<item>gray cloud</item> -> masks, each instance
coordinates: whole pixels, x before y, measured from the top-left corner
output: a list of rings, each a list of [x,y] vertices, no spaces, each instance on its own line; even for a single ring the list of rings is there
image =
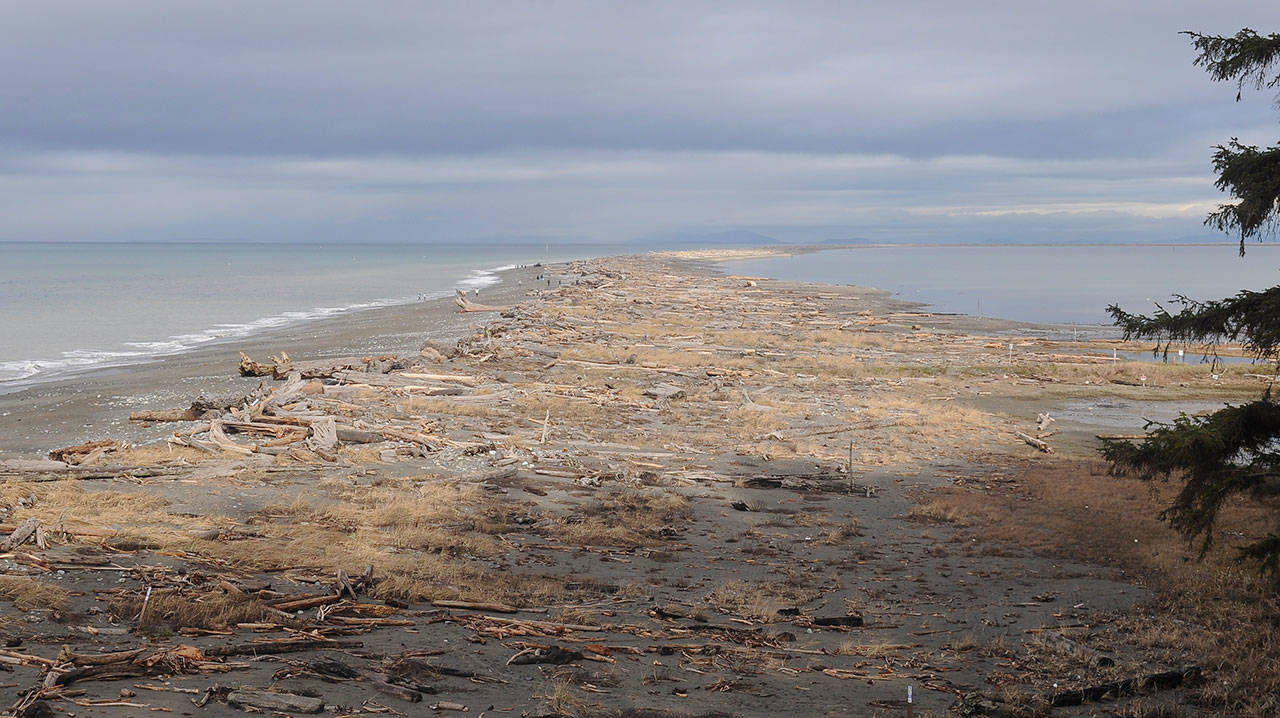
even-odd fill
[[[1101,232],[1144,237],[1197,232],[1203,209],[1217,200],[1208,176],[1208,148],[1234,134],[1274,137],[1273,97],[1233,102],[1233,88],[1208,82],[1178,30],[1232,33],[1241,26],[1280,28],[1280,8],[1251,3],[1024,2],[988,3],[474,3],[9,3],[0,9],[0,208],[6,219],[0,239],[168,239],[218,236],[254,239],[464,239],[478,236],[555,235],[614,240],[684,228],[765,227],[782,236],[905,234],[980,238],[998,232]]]

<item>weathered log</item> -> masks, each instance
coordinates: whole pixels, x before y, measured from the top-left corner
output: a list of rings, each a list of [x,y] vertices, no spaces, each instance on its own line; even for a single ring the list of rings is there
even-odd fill
[[[270,376],[277,379],[282,378],[292,369],[292,363],[286,352],[282,352],[279,356],[271,358],[271,365],[252,360],[246,353],[240,351],[240,359],[238,370],[241,376],[248,376],[261,377]]]
[[[215,420],[210,422],[210,426],[208,434],[210,441],[222,450],[244,455],[248,455],[254,453],[252,449],[230,440],[223,431],[222,422]]]
[[[518,467],[514,464],[485,471],[479,472],[462,476],[459,480],[471,483],[485,483],[513,478],[518,474]]]
[[[201,416],[191,409],[169,409],[165,410],[145,410],[130,412],[128,421],[143,422],[181,422],[198,420]]]
[[[374,679],[370,681],[375,689],[381,692],[411,703],[416,703],[422,701],[423,697],[422,692],[381,679]]]
[[[392,354],[374,356],[352,357],[295,362],[294,367],[303,379],[317,379],[332,378],[334,374],[340,371],[354,371],[373,374],[384,374],[403,365],[398,355]]]
[[[71,663],[82,666],[93,665],[104,665],[131,661],[146,651],[146,647],[136,649],[100,654],[79,654],[72,651],[69,645],[64,645],[58,656],[58,662]]]
[[[644,395],[662,401],[668,401],[683,398],[686,392],[681,388],[672,384],[662,383],[651,387],[644,391]]]
[[[270,711],[294,712],[313,714],[321,712],[324,707],[324,701],[320,698],[287,693],[253,689],[241,688],[230,692],[227,696],[227,703],[235,707],[245,707]]]
[[[337,425],[336,430],[337,439],[341,442],[346,443],[364,444],[381,442],[385,440],[384,436],[379,432],[355,428],[341,425]]]
[[[1052,447],[1047,443],[1041,440],[1019,431],[1014,431],[1014,435],[1029,445],[1045,453],[1053,453]]]
[[[300,640],[256,642],[232,644],[204,649],[203,653],[210,657],[222,657],[246,655],[270,655],[315,650],[338,650],[363,648],[363,642],[351,640],[328,640],[302,639]]]
[[[275,602],[269,604],[275,609],[288,612],[307,609],[338,602],[342,599],[337,595],[325,595],[321,596],[311,596],[294,600],[290,600]]]
[[[581,652],[553,645],[538,647],[531,647],[520,651],[514,655],[507,661],[507,665],[520,665],[541,664],[564,665],[582,659],[583,655]]]
[[[30,539],[41,525],[40,519],[32,517],[28,519],[11,533],[3,542],[0,542],[0,550],[5,551],[9,551],[16,547],[21,545]]]
[[[452,608],[474,610],[502,613],[517,613],[521,609],[504,604],[479,602],[444,600],[434,600],[431,605],[442,608]]]
[[[1160,691],[1176,688],[1198,677],[1200,673],[1199,667],[1191,666],[1122,680],[1099,684],[1081,689],[1057,693],[1050,696],[1049,701],[1052,707],[1079,706],[1086,702],[1098,701],[1108,697],[1119,697],[1147,691]]]
[[[456,290],[456,294],[455,301],[460,311],[464,313],[475,312],[502,312],[510,310],[511,306],[486,305],[473,302],[466,298],[465,293],[460,290]]]
[[[215,447],[209,444],[190,437],[176,434],[168,438],[168,442],[195,448],[209,454],[216,455],[220,453]]]
[[[397,375],[411,379],[421,379],[449,383],[456,383],[473,387],[478,385],[481,380],[473,376],[445,374],[403,372]]]
[[[316,452],[333,452],[336,448],[338,441],[336,422],[333,417],[324,417],[323,419],[313,420],[310,426],[311,435],[307,442],[307,447]]]
[[[380,430],[383,436],[388,440],[393,440],[406,441],[418,444],[429,451],[437,451],[441,448],[432,438],[422,433],[399,429],[391,427],[385,427]]]
[[[71,464],[83,464],[88,456],[96,454],[100,456],[102,452],[116,449],[121,446],[118,442],[108,439],[86,442],[81,444],[51,451],[48,455],[50,459]]]
[[[814,626],[835,627],[859,627],[864,625],[864,619],[862,616],[850,615],[845,616],[823,617],[814,617],[813,622]]]

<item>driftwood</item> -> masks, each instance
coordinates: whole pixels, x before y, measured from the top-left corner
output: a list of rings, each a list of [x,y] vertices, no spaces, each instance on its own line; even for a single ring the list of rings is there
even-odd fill
[[[323,452],[332,452],[337,448],[338,439],[336,423],[333,417],[324,417],[323,419],[312,421],[310,425],[311,436],[307,441],[307,447],[318,453]]]
[[[201,416],[191,409],[170,409],[166,410],[145,410],[130,412],[128,421],[143,422],[181,422],[198,420]]]
[[[320,713],[324,707],[324,701],[320,698],[287,693],[241,688],[230,692],[227,696],[227,704],[237,707],[245,707],[268,711],[295,712],[309,714]]]
[[[211,442],[222,450],[244,455],[248,455],[254,453],[252,448],[242,445],[230,440],[224,432],[220,421],[216,420],[210,422],[208,435]]]
[[[1053,453],[1052,447],[1047,443],[1041,440],[1019,431],[1014,431],[1014,435],[1029,445],[1045,453]]]
[[[222,657],[248,655],[270,655],[315,650],[331,650],[358,649],[364,647],[361,641],[343,640],[300,639],[296,640],[242,643],[211,647],[203,651],[207,657]]]
[[[419,373],[403,372],[397,375],[411,379],[421,379],[440,382],[461,384],[472,387],[477,386],[480,382],[479,378],[472,376],[447,374]]]
[[[376,431],[365,430],[347,426],[337,425],[336,430],[337,439],[341,442],[346,443],[363,444],[383,442],[385,438],[382,434]]]
[[[9,551],[32,538],[40,527],[42,522],[37,518],[29,518],[24,523],[19,526],[2,542],[0,542],[0,551]]]
[[[507,665],[520,665],[541,664],[564,665],[582,659],[584,655],[580,652],[554,645],[525,648],[515,654],[507,661]]]
[[[385,427],[380,429],[381,434],[388,440],[406,441],[418,444],[428,451],[438,451],[441,447],[433,438],[421,433],[390,427]]]
[[[292,368],[292,361],[284,351],[278,356],[271,358],[271,364],[266,364],[252,360],[247,354],[241,351],[238,371],[241,376],[263,377],[268,376],[278,379],[284,378]]]
[[[817,626],[832,627],[859,627],[864,625],[864,620],[863,616],[847,615],[845,616],[823,617],[817,617],[813,619],[813,625]]]
[[[239,370],[242,376],[270,376],[278,380],[287,378],[294,371],[303,379],[314,379],[329,378],[336,372],[350,370],[374,373],[385,373],[401,366],[398,356],[393,354],[384,355],[301,361],[295,362],[283,351],[280,356],[271,358],[271,364],[256,362],[242,352]]]
[[[82,464],[87,462],[91,456],[99,457],[108,451],[118,449],[121,445],[113,440],[105,439],[97,441],[92,441],[81,444],[52,451],[48,454],[49,458],[55,461],[60,461],[69,464]]]
[[[662,383],[652,386],[644,391],[644,395],[661,401],[668,401],[683,398],[686,392],[681,388],[672,384]]]
[[[1098,701],[1108,697],[1119,697],[1147,691],[1160,691],[1176,688],[1198,677],[1200,673],[1199,667],[1192,666],[1148,675],[1100,684],[1080,689],[1053,694],[1050,698],[1050,705],[1054,707],[1079,706],[1086,702]]]
[[[463,291],[456,290],[455,300],[460,312],[466,313],[473,312],[502,312],[509,311],[511,307],[509,306],[486,305],[473,302],[468,299]]]
[[[463,601],[443,600],[432,601],[432,605],[441,608],[450,608],[476,610],[500,613],[517,613],[520,609],[505,604]]]

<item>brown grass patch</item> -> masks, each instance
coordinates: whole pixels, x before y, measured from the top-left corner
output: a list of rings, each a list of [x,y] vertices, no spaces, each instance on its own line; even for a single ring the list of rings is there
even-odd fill
[[[36,608],[60,609],[65,607],[70,595],[69,591],[52,583],[31,578],[10,576],[0,576],[0,599],[11,601],[17,609],[24,612]]]
[[[1220,543],[1201,562],[1185,541],[1155,517],[1170,501],[1176,486],[1107,476],[1101,464],[1060,463],[1037,467],[1021,475],[1014,484],[1003,483],[986,492],[951,489],[933,493],[918,510],[922,515],[959,518],[982,517],[970,530],[979,538],[1024,546],[1042,554],[1069,557],[1127,569],[1145,578],[1157,592],[1156,600],[1125,615],[1117,623],[1128,641],[1167,657],[1171,664],[1197,663],[1203,667],[1208,678],[1194,689],[1194,698],[1211,711],[1255,715],[1274,715],[1280,712],[1280,673],[1272,668],[1280,663],[1280,598],[1268,596],[1258,576],[1235,562],[1230,544],[1262,535],[1269,528],[1266,513],[1240,500],[1224,512],[1219,528]]]
[[[220,593],[193,594],[175,590],[154,591],[139,622],[145,599],[144,595],[120,596],[110,602],[108,609],[115,618],[128,623],[138,622],[138,628],[145,631],[175,631],[182,628],[198,628],[214,630],[223,630],[245,622],[280,622],[281,616],[260,600],[245,596],[236,596]]]
[[[731,581],[720,585],[707,594],[706,601],[717,610],[724,614],[765,623],[775,622],[781,619],[780,612],[783,608],[799,607],[817,598],[821,593],[785,582],[759,584],[742,581]]]
[[[566,542],[584,545],[599,545],[625,547],[653,546],[660,545],[673,536],[689,519],[688,499],[681,494],[663,491],[622,490],[605,493],[572,514],[562,517],[546,529],[548,533]]]

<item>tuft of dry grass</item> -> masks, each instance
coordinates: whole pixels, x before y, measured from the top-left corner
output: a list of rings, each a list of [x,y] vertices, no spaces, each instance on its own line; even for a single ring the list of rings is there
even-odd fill
[[[17,609],[24,612],[36,608],[60,609],[65,607],[70,597],[70,592],[60,586],[33,578],[10,576],[0,576],[0,599],[11,601]]]
[[[564,541],[584,545],[601,545],[625,547],[652,546],[660,545],[673,536],[690,518],[687,498],[677,493],[660,491],[623,490],[605,493],[573,514],[561,518],[545,528],[546,532]]]
[[[989,492],[948,489],[935,493],[912,514],[937,517],[982,517],[966,530],[983,539],[1023,546],[1039,553],[1122,567],[1143,577],[1157,591],[1155,600],[1121,616],[1115,623],[1128,643],[1168,656],[1171,662],[1200,664],[1208,677],[1193,689],[1195,700],[1217,714],[1280,715],[1280,674],[1271,667],[1280,664],[1280,598],[1268,595],[1259,577],[1234,561],[1230,537],[1242,542],[1263,534],[1269,527],[1264,511],[1243,501],[1233,503],[1221,516],[1219,544],[1200,562],[1191,547],[1156,516],[1170,500],[1177,486],[1109,476],[1096,464],[1062,462],[1040,466],[1021,475],[1015,484],[998,484]],[[1164,709],[1153,703],[1154,715]]]
[[[871,658],[884,658],[915,647],[911,645],[886,643],[888,642],[862,644],[852,641],[844,641],[834,651],[836,655],[847,656],[855,656]]]
[[[731,581],[720,585],[707,594],[706,601],[721,613],[764,623],[776,622],[781,619],[780,612],[783,608],[798,607],[815,599],[820,593],[787,583],[756,584],[743,581]]]
[[[252,597],[231,595],[220,592],[196,594],[175,590],[153,591],[143,614],[144,595],[119,596],[109,603],[108,609],[117,619],[127,622],[138,621],[138,628],[145,631],[175,631],[182,628],[198,628],[216,630],[226,629],[245,622],[280,621],[280,614],[261,601]]]

